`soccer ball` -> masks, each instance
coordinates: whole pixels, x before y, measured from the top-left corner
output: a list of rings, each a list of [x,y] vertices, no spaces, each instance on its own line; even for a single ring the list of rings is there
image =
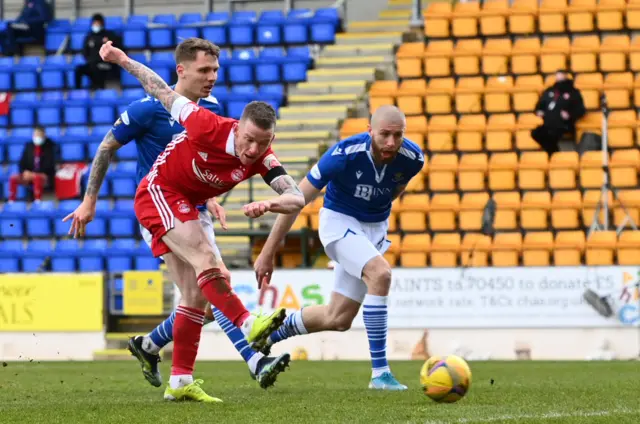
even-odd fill
[[[306,350],[302,347],[297,347],[292,353],[292,360],[308,360],[308,354]]]
[[[470,387],[472,378],[470,368],[465,360],[457,356],[451,355],[447,356],[433,356],[426,361],[422,367],[420,373],[420,381],[426,396],[437,402],[452,403],[458,401],[466,394]]]

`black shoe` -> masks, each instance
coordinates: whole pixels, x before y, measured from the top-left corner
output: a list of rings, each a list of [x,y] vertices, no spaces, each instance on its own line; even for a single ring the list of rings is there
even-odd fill
[[[150,384],[156,387],[160,387],[162,384],[162,379],[158,367],[158,363],[162,361],[158,354],[151,354],[147,352],[142,348],[143,336],[137,336],[129,339],[128,348],[132,355],[137,358],[141,366],[144,377]]]
[[[287,352],[276,357],[263,357],[258,363],[257,368],[258,372],[257,375],[250,372],[251,378],[257,380],[261,388],[266,389],[274,385],[279,374],[289,367],[290,360],[290,356]]]

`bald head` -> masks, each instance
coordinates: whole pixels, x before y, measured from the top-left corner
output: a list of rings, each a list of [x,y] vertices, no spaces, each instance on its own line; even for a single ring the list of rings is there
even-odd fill
[[[385,105],[378,108],[372,115],[370,123],[369,132],[372,139],[372,152],[374,159],[378,163],[389,163],[394,160],[403,142],[406,123],[406,119],[404,114],[401,110],[394,106]]]
[[[375,110],[371,118],[371,128],[377,129],[387,124],[395,126],[402,126],[403,130],[406,125],[406,118],[404,114],[400,109],[395,106],[391,105],[384,105]]]

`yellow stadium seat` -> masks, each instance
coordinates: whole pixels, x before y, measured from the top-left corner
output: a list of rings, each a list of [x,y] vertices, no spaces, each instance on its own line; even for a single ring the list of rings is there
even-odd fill
[[[456,176],[458,168],[458,156],[455,154],[433,154],[429,164],[429,190],[437,192],[440,191],[452,191],[456,190]]]
[[[303,262],[302,253],[282,253],[281,256],[282,268],[297,268],[301,266]]]
[[[486,75],[503,75],[509,73],[509,58],[512,52],[512,44],[509,38],[499,38],[497,39],[489,39],[485,42],[481,58],[482,66],[482,73]]]
[[[426,116],[423,115],[419,116],[408,116],[406,119],[406,132],[413,132],[417,133],[426,134],[428,129],[427,121]]]
[[[452,231],[457,229],[457,216],[459,208],[459,196],[455,193],[441,194],[435,193],[431,199],[430,206],[430,211],[428,215],[429,227],[432,231]]]
[[[501,76],[499,77],[489,77],[487,81],[485,89],[484,108],[486,113],[497,113],[510,112],[511,108],[510,93],[513,88],[513,77],[509,76]]]
[[[535,37],[524,37],[516,40],[513,46],[511,61],[511,69],[512,73],[517,75],[526,74],[536,74],[538,71],[538,61],[541,51],[541,46],[539,38]]]
[[[582,220],[585,227],[591,226],[595,213],[596,207],[602,204],[602,193],[598,190],[585,190],[583,193],[583,197]],[[608,190],[607,197],[607,204],[611,212],[613,205],[613,194]],[[598,218],[600,224],[604,223],[604,212],[601,208]]]
[[[522,257],[523,261],[523,266],[549,266],[551,253],[553,249],[554,243],[552,232],[529,232],[524,236]]]
[[[640,71],[640,36],[635,36],[631,41],[629,52],[629,70],[636,72]],[[640,18],[640,9],[633,12],[638,14],[638,18]],[[632,11],[628,9],[628,16]],[[640,19],[639,19],[638,23],[640,26]]]
[[[453,68],[455,75],[462,76],[476,75],[480,73],[480,57],[482,54],[482,41],[479,39],[465,39],[457,41],[453,53]]]
[[[601,72],[622,72],[627,70],[627,60],[630,50],[630,40],[628,35],[609,35],[604,38],[600,48],[599,67]]]
[[[516,119],[514,114],[494,114],[489,117],[487,124],[487,128],[485,144],[485,148],[489,151],[509,151],[513,150],[512,138],[516,127]]]
[[[635,266],[640,265],[640,231],[625,231],[620,234],[616,245],[617,257],[617,263],[620,265],[630,265]]]
[[[599,265],[602,266],[614,264],[614,255],[617,242],[616,231],[597,231],[590,234],[586,242],[586,264],[593,266]]]
[[[522,252],[522,235],[519,233],[500,233],[495,235],[493,241],[491,248],[491,257],[493,266],[500,267],[515,267],[519,265],[521,252]]]
[[[632,227],[629,217],[636,226],[640,225],[640,190],[634,189],[629,190],[620,190],[618,193],[620,201],[611,202],[613,205],[613,224],[617,227],[623,226],[626,228]]]
[[[492,243],[491,237],[483,234],[471,233],[466,233],[463,239],[460,250],[460,262],[461,266],[478,267],[488,267],[489,252],[491,251]]]
[[[565,36],[559,37],[547,37],[541,47],[540,66],[541,73],[549,74],[554,73],[559,70],[564,70],[568,68],[567,63],[567,58],[571,49],[569,38]]]
[[[424,75],[428,77],[442,77],[451,75],[451,59],[453,52],[453,40],[438,40],[429,42],[424,53]]]
[[[427,261],[428,253],[430,249],[431,242],[431,238],[429,234],[407,234],[402,239],[400,247],[400,263],[402,267],[425,267],[428,265]]]
[[[480,231],[482,228],[482,218],[484,209],[489,199],[489,195],[486,191],[479,193],[465,193],[462,198],[460,205],[459,220],[459,228],[463,231]]]
[[[603,86],[609,108],[614,109],[627,109],[631,107],[631,93],[633,89],[633,74],[630,72],[623,72],[619,73],[611,73],[606,76]]]
[[[340,132],[340,137],[345,138],[358,133],[366,131],[369,122],[367,118],[349,118],[344,121],[341,127]]]
[[[576,126],[576,140],[581,140],[582,135],[585,131],[592,132],[597,134],[601,134],[602,124],[602,112],[587,112],[581,119],[577,121]]]
[[[405,137],[410,140],[417,144],[423,152],[426,148],[425,143],[425,134],[420,133],[416,133],[409,132],[405,133]]]
[[[514,34],[522,35],[525,34],[533,34],[536,30],[536,20],[538,13],[538,0],[514,0],[511,5],[510,13],[508,17],[509,25],[509,33]]]
[[[595,72],[597,69],[597,59],[600,46],[600,39],[598,35],[585,35],[581,36],[574,36],[571,48],[570,60],[571,66],[571,71],[578,73],[587,72]]]
[[[375,97],[369,97],[369,113],[372,114],[380,107],[389,105],[394,106],[395,104],[395,97],[385,96],[379,96]]]
[[[387,251],[384,255],[384,258],[388,261],[391,266],[395,266],[397,262],[397,258],[400,253],[401,239],[399,234],[387,234],[387,238],[391,243]]]
[[[483,140],[486,129],[486,120],[485,115],[477,114],[471,115],[462,115],[458,122],[456,134],[456,146],[458,151],[465,152],[470,152],[481,151],[483,148]]]
[[[398,86],[398,80],[380,80],[378,81],[374,81],[369,90],[369,95],[373,97],[384,96],[388,96],[393,97],[397,96]]]
[[[474,154],[465,154],[460,158],[458,170],[458,182],[459,190],[464,191],[485,191],[485,178],[488,167],[488,161],[486,153],[476,153]],[[464,116],[461,120],[465,118]]]
[[[397,106],[407,115],[420,115],[424,114],[424,97],[426,93],[426,81],[423,77],[419,79],[409,79],[402,81],[398,89]]]
[[[610,168],[610,176],[613,187],[621,188],[634,187],[638,186],[638,173],[640,169],[640,151],[637,149],[622,149],[614,151],[611,157]]]
[[[429,38],[446,38],[450,36],[450,23],[452,12],[452,4],[449,2],[430,2],[424,12],[425,32],[425,36]]]
[[[542,33],[552,33],[554,34],[566,32],[565,20],[567,12],[567,0],[542,0],[539,9],[539,16],[538,20],[539,30]]]
[[[416,194],[407,193],[402,196],[399,200],[398,207],[398,211],[401,212],[417,211],[426,213],[429,209],[429,199],[427,195],[422,193],[414,193]]]
[[[425,102],[426,104],[426,113],[431,115],[434,114],[447,114],[452,112],[452,100],[455,89],[455,82],[454,78],[432,78],[429,82],[426,92]]]
[[[484,79],[481,77],[461,77],[458,81],[455,94],[455,104],[456,110],[459,114],[478,113],[482,112],[482,96],[484,89]]]
[[[600,103],[601,91],[603,90],[604,82],[603,75],[598,72],[594,73],[583,73],[576,75],[574,83],[575,87],[580,90],[582,96],[586,110],[592,110],[600,108]]]
[[[458,266],[458,255],[460,251],[460,233],[449,234],[445,233],[441,233],[439,234],[435,234],[432,240],[430,252],[431,260],[431,267],[437,268],[440,267],[447,267],[452,268]]]
[[[477,2],[459,3],[455,4],[452,16],[452,32],[454,37],[474,37],[478,35],[478,17],[480,14],[480,4]]]
[[[580,167],[580,184],[582,188],[592,189],[601,187],[603,182],[603,156],[601,151],[587,151],[581,156]]]
[[[401,231],[426,231],[426,217],[429,207],[429,197],[425,194],[406,194],[401,198],[400,205],[400,211],[399,220]]]
[[[624,29],[624,17],[626,6],[626,0],[599,0],[597,7],[596,18],[597,27],[599,31],[618,31]]]
[[[496,191],[513,190],[516,188],[515,179],[516,170],[518,169],[518,158],[515,152],[506,152],[504,153],[496,153],[492,154],[489,163],[489,176],[488,181],[490,191]]]
[[[546,176],[548,169],[548,156],[546,152],[523,152],[520,157],[518,176],[518,184],[521,190],[538,190],[546,188]]]
[[[581,265],[586,242],[585,241],[585,233],[582,231],[558,231],[554,241],[554,248],[553,253],[554,265],[559,266],[574,266]]]
[[[519,192],[513,191],[509,191],[505,192],[495,192],[492,199],[496,202],[496,211],[494,219],[494,228],[496,231],[511,230],[516,230],[518,223],[518,219],[521,207],[520,196]]]
[[[425,52],[424,42],[412,42],[401,44],[396,53],[397,74],[401,78],[417,78],[422,77],[423,73],[422,64],[422,58]]]
[[[619,110],[610,112],[608,123],[608,144],[610,148],[629,148],[634,147],[634,134],[638,124],[636,114],[634,110]]]
[[[398,214],[394,212],[391,212],[388,220],[389,224],[388,232],[394,232],[398,230],[397,220],[397,216]]]
[[[636,30],[640,29],[640,0],[628,0],[627,3],[626,21],[626,25],[627,29],[632,30]]]
[[[516,139],[516,148],[521,151],[534,150],[541,150],[540,146],[531,136],[531,131],[540,125],[542,125],[543,120],[533,113],[523,113],[518,116],[516,128],[515,141]]]
[[[457,126],[457,120],[455,115],[433,115],[429,121],[427,143],[427,150],[434,152],[448,152],[453,151],[453,139]]]
[[[529,191],[524,194],[522,198],[520,220],[522,228],[526,230],[546,230],[548,227],[548,215],[551,204],[551,197],[549,192],[543,191],[539,192],[535,191]]]
[[[509,0],[491,0],[483,3],[480,15],[480,28],[482,36],[490,36],[503,35],[507,33],[507,18],[510,13],[509,6]]]
[[[573,33],[578,32],[591,32],[595,30],[594,21],[594,16],[596,9],[596,0],[572,0],[567,11],[568,30]]]
[[[554,192],[551,204],[551,219],[552,227],[557,230],[567,230],[580,228],[580,212],[582,208],[582,196],[580,192],[581,191],[573,190],[568,191],[563,190]]]
[[[425,191],[426,187],[425,186],[425,182],[423,177],[422,174],[417,174],[419,175],[414,176],[407,184],[406,190],[405,191],[410,193],[413,192],[421,192]]]
[[[515,84],[511,90],[513,99],[513,110],[516,112],[534,112],[539,99],[540,94],[544,88],[542,75],[524,75],[516,78]]]
[[[636,108],[640,107],[640,75],[637,75],[634,80],[633,91],[634,103],[633,103]]]
[[[561,189],[572,189],[576,188],[576,177],[579,167],[579,156],[577,152],[557,152],[552,155],[549,164],[549,187],[554,190]]]

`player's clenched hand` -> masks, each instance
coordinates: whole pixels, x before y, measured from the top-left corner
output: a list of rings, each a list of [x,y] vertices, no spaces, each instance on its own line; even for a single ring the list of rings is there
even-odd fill
[[[65,222],[72,218],[71,226],[68,234],[73,236],[75,238],[84,236],[85,232],[85,228],[88,223],[92,221],[95,216],[96,210],[95,203],[88,201],[83,201],[79,207],[73,212],[65,217],[62,222]]]
[[[259,289],[264,285],[269,285],[273,273],[274,267],[274,256],[267,253],[263,251],[256,259],[254,263],[254,269]]]
[[[101,46],[99,53],[103,61],[117,64],[119,65],[123,63],[127,56],[122,50],[113,46],[113,41],[108,41]]]
[[[220,223],[223,229],[223,230],[227,230],[226,219],[226,213],[224,207],[217,203],[216,198],[211,198],[206,202],[206,206],[208,210]]]
[[[267,213],[270,209],[270,202],[267,200],[263,201],[253,202],[243,206],[243,211],[245,215],[251,218],[257,218]]]

